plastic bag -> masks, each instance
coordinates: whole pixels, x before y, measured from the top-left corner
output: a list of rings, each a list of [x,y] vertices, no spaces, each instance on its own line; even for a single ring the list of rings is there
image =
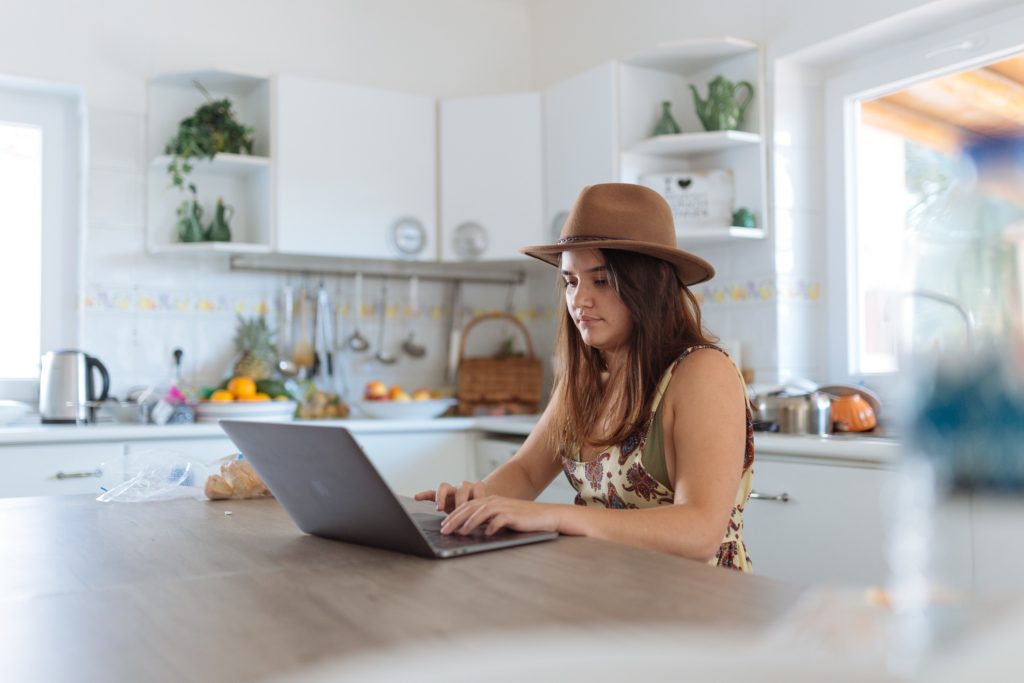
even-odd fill
[[[219,474],[222,467],[240,459],[242,454],[235,454],[208,461],[204,461],[171,449],[164,448],[143,452],[133,457],[135,466],[126,471],[126,480],[97,497],[99,502],[140,502],[170,500],[188,498],[199,500],[207,500],[204,488],[210,475]]]

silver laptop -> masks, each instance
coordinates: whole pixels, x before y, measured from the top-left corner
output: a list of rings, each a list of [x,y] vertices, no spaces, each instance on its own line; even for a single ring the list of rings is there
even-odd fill
[[[504,530],[487,537],[481,529],[465,536],[440,534],[440,526],[445,514],[414,511],[415,501],[394,494],[347,429],[337,426],[221,420],[219,424],[253,466],[291,518],[303,532],[318,536],[428,557],[445,558],[554,539],[559,535],[555,532],[522,533]]]

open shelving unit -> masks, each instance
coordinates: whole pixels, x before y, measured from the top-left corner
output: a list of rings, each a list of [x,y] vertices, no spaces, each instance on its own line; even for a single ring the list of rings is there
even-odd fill
[[[755,42],[731,37],[677,41],[662,44],[620,62],[618,72],[619,177],[621,181],[654,185],[652,181],[644,182],[645,177],[676,173],[689,175],[726,169],[731,171],[734,183],[733,208],[745,207],[754,213],[758,227],[676,225],[680,246],[717,245],[763,239],[768,233],[767,168],[763,106],[764,87],[762,50]],[[748,81],[755,91],[739,130],[705,131],[697,115],[691,85],[703,97],[707,97],[707,84],[718,74],[733,82]],[[670,101],[673,115],[683,131],[678,135],[651,136],[661,112],[659,103]]]
[[[272,247],[272,170],[270,130],[270,78],[264,76],[215,69],[157,75],[147,83],[148,113],[145,147],[150,161],[147,172],[145,241],[147,252],[156,255],[178,254],[192,256],[268,253]],[[200,83],[213,99],[230,98],[238,120],[254,129],[254,154],[218,154],[212,159],[189,159],[192,169],[187,180],[196,184],[205,224],[212,219],[219,197],[235,211],[229,223],[232,235],[231,242],[181,243],[177,241],[177,209],[181,202],[191,199],[189,193],[174,187],[167,172],[172,157],[164,153],[166,144],[176,132],[180,121],[189,116],[206,100],[206,96],[194,83]]]

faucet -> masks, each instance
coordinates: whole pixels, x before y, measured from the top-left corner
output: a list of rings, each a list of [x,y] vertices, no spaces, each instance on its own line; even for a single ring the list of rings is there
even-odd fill
[[[974,338],[975,322],[973,316],[969,310],[955,298],[936,292],[929,290],[910,290],[912,291],[900,293],[906,297],[927,299],[941,303],[950,306],[956,310],[963,320],[965,327],[965,337],[966,345],[968,350],[973,350],[974,346]]]

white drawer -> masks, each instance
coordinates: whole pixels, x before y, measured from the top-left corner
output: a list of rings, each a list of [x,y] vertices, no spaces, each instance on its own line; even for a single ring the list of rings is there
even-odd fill
[[[0,497],[10,497],[77,494],[90,493],[100,494],[103,488],[108,488],[123,481],[124,464],[123,445],[119,443],[81,443],[75,444],[6,447],[0,450]]]

